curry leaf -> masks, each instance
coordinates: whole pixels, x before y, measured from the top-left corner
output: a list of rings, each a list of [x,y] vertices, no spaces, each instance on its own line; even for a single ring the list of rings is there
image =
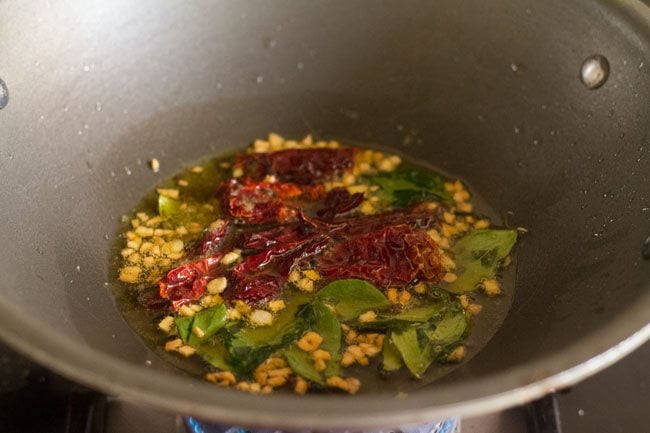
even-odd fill
[[[414,307],[410,309],[400,313],[394,316],[393,319],[398,321],[415,322],[424,322],[441,313],[446,308],[446,304],[442,303],[433,304],[425,306]]]
[[[287,307],[279,313],[271,326],[259,327],[243,327],[239,325],[230,326],[226,340],[226,344],[230,357],[230,363],[235,371],[244,375],[248,375],[262,362],[277,351],[285,347],[298,338],[311,325],[305,312],[310,305],[304,303],[309,299],[303,295],[297,295],[287,301]]]
[[[397,348],[391,340],[391,336],[392,335],[388,334],[384,341],[382,353],[382,366],[383,370],[388,371],[394,371],[399,369],[403,366],[403,362],[400,353]]]
[[[483,230],[473,230],[458,240],[452,248],[456,263],[459,267],[458,279],[448,287],[451,292],[460,293],[474,290],[479,283],[485,279],[493,278],[502,261],[510,252],[517,240],[517,230],[505,230],[485,229]]]
[[[293,371],[298,375],[308,380],[318,383],[324,383],[321,374],[314,368],[314,362],[309,353],[301,350],[296,346],[294,345],[285,351],[285,356]]]
[[[392,332],[390,340],[395,346],[399,352],[405,364],[414,376],[418,378],[425,372],[434,359],[431,352],[431,346],[427,344],[422,345],[418,336],[418,329],[412,326],[402,330]]]
[[[405,207],[415,202],[430,200],[441,201],[449,203],[453,203],[452,198],[444,187],[445,179],[438,175],[433,175],[417,169],[409,168],[399,168],[392,172],[376,174],[366,177],[369,182],[380,186],[381,190],[380,196],[391,205],[398,207]]]
[[[203,310],[195,314],[195,316],[183,316],[175,318],[175,324],[177,331],[183,342],[192,346],[196,347],[208,339],[226,324],[226,309],[224,305],[220,305],[215,307]],[[194,327],[200,328],[203,333],[202,337],[198,337],[196,333],[192,332]]]
[[[399,362],[403,362],[415,377],[420,377],[434,360],[439,359],[449,347],[458,343],[467,335],[469,328],[469,321],[458,301],[454,301],[446,311],[441,319],[434,319],[424,323],[415,323],[407,327],[403,326],[393,329],[385,340],[384,351],[384,369],[388,371],[399,368]],[[401,358],[396,358],[390,345],[394,345]]]
[[[427,305],[417,306],[411,308],[405,311],[396,314],[386,313],[379,313],[376,319],[371,322],[359,322],[354,324],[355,327],[361,329],[379,329],[394,328],[404,324],[422,322],[426,322],[437,316],[443,314],[448,306],[448,302],[441,301]]]
[[[239,346],[257,346],[266,344],[273,345],[281,343],[285,335],[292,330],[296,323],[295,317],[301,307],[308,301],[308,297],[302,295],[298,295],[286,301],[286,307],[277,314],[271,326],[249,327],[242,327],[234,334],[233,344]]]
[[[440,195],[424,189],[401,189],[392,191],[392,205],[399,208],[409,207],[411,204],[428,201],[436,201],[438,202],[443,201],[447,202],[448,200]]]
[[[196,222],[204,226],[214,219],[215,214],[213,205],[206,203],[202,204],[192,200],[184,200],[183,202],[163,195],[159,195],[158,200],[158,212],[164,221],[170,222],[174,225],[179,225],[191,222]]]
[[[189,338],[194,318],[189,316],[182,316],[180,317],[176,317],[174,321],[176,329],[183,342],[188,343]]]
[[[319,302],[316,302],[307,308],[303,315],[309,315],[311,316],[307,321],[311,324],[309,329],[313,330],[321,336],[323,340],[319,348],[325,350],[330,353],[331,357],[327,364],[327,368],[324,373],[326,377],[340,374],[340,359],[341,331],[340,324],[337,318],[326,306]],[[322,383],[322,375],[314,367],[314,362],[309,353],[302,351],[295,344],[285,352],[287,360],[295,372],[304,378],[315,382]]]
[[[263,345],[251,347],[249,346],[245,346],[227,345],[229,356],[230,364],[233,370],[239,375],[246,376],[250,376],[254,369],[267,359],[280,348],[284,345]]]
[[[458,344],[463,338],[469,334],[471,323],[465,314],[463,308],[459,305],[455,305],[456,308],[452,308],[439,323],[436,324],[434,328],[425,329],[424,332],[429,340],[431,352],[431,356],[444,363],[449,354]]]
[[[227,320],[227,314],[225,305],[221,304],[221,305],[207,309],[205,309],[195,314],[193,322],[191,326],[192,330],[189,336],[189,344],[194,347],[198,347],[197,346],[211,337],[224,326]],[[195,327],[200,329],[204,334],[200,337],[193,331]]]
[[[371,284],[363,280],[353,279],[344,279],[335,281],[327,285],[316,294],[316,298],[322,301],[333,305],[339,317],[344,321],[354,319],[361,313],[368,310],[383,308],[389,306],[390,304],[384,295],[376,288]]]
[[[469,324],[468,320],[462,308],[456,308],[446,314],[441,321],[436,324],[434,329],[425,330],[425,332],[432,345],[447,345],[458,342],[461,338],[462,339],[468,330]]]
[[[180,201],[170,198],[164,195],[159,195],[158,202],[158,209],[160,216],[164,219],[174,219],[178,217],[180,212]]]
[[[313,304],[314,318],[314,330],[320,334],[323,339],[320,348],[329,352],[331,357],[327,364],[327,368],[325,372],[326,377],[339,374],[340,370],[341,324],[332,311],[320,302]]]
[[[231,370],[231,367],[228,361],[228,352],[222,340],[215,338],[200,346],[197,351],[200,356],[208,363],[222,370]]]

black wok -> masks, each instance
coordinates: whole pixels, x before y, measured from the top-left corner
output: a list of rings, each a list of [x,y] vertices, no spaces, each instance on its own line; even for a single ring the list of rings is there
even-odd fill
[[[521,403],[584,378],[625,355],[650,337],[650,263],[642,253],[650,231],[650,11],[638,1],[438,1],[394,2],[362,1],[342,2],[258,1],[184,2],[124,1],[0,2],[0,77],[6,84],[9,102],[0,112],[0,240],[0,335],[10,344],[40,362],[72,378],[117,395],[180,412],[228,422],[289,427],[345,428],[401,425],[445,416],[474,414]],[[352,397],[328,395],[258,397],[218,388],[183,374],[153,354],[123,319],[105,282],[110,280],[110,246],[121,219],[156,182],[208,154],[242,146],[271,130],[297,137],[306,133],[383,144],[414,159],[430,162],[467,180],[513,226],[524,226],[531,231],[519,244],[516,292],[508,317],[493,339],[473,358],[434,384],[402,383],[409,395],[396,399],[393,384]],[[602,86],[591,91],[579,80],[583,60],[598,53],[609,62],[609,76]],[[145,165],[152,156],[161,160],[162,171],[155,175]]]

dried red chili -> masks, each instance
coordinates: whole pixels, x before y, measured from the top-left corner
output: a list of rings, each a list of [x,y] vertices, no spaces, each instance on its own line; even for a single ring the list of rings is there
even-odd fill
[[[291,223],[277,226],[268,229],[254,232],[250,231],[246,231],[241,234],[240,241],[240,247],[244,249],[251,249],[258,250],[266,248],[279,243],[291,242],[313,231],[313,228],[305,224],[301,221]]]
[[[257,274],[238,277],[233,277],[234,283],[233,288],[227,291],[224,295],[227,299],[235,299],[242,300],[247,303],[252,305],[275,297],[280,291],[283,284],[287,280],[278,275],[270,274]]]
[[[212,224],[205,230],[202,237],[188,252],[187,257],[192,258],[208,254],[215,253],[224,247],[225,240],[231,231],[231,225],[229,220],[220,220]]]
[[[289,200],[301,198],[313,200],[321,196],[324,191],[323,185],[305,186],[282,182],[275,182],[257,181],[250,178],[241,179],[230,179],[222,189],[224,197],[224,205],[229,214],[240,222],[252,224],[263,224],[273,222],[283,222],[296,218],[296,208],[290,205]]]
[[[234,281],[233,288],[223,295],[229,299],[240,299],[250,303],[266,300],[275,296],[279,293],[293,267],[305,262],[322,251],[329,242],[328,237],[315,233],[304,235],[291,241],[279,243],[259,253],[249,256],[232,270],[230,280]]]
[[[235,283],[228,297],[254,302],[272,297],[279,293],[293,267],[303,267],[313,260],[314,267],[329,278],[339,278],[352,277],[366,279],[384,287],[391,285],[404,286],[416,278],[434,282],[441,277],[441,264],[434,241],[424,231],[436,226],[440,223],[435,214],[415,209],[403,209],[381,214],[341,219],[337,219],[332,223],[298,214],[301,220],[257,232],[247,231],[241,234],[238,244],[240,248],[259,251],[247,257],[233,269],[232,276]]]
[[[440,260],[435,243],[424,231],[440,224],[436,214],[413,209],[352,218],[335,219],[333,223],[307,217],[299,213],[300,219],[294,222],[259,231],[243,229],[233,246],[256,252],[247,256],[229,272],[229,289],[224,296],[229,299],[241,299],[252,304],[275,297],[286,282],[289,274],[294,267],[305,267],[310,261],[327,279],[352,277],[365,279],[383,287],[405,285],[417,278],[428,281],[438,281],[442,274]],[[208,282],[224,269],[218,264],[223,253],[218,253],[205,259],[188,263],[172,270],[159,283],[161,297],[171,300],[174,308],[201,297]],[[206,235],[202,251],[213,251],[223,246],[223,240],[231,228],[226,224]]]
[[[427,230],[439,226],[440,218],[438,214],[440,212],[425,211],[415,208],[401,209],[378,214],[358,216],[349,218],[342,218],[329,222],[319,219],[311,218],[305,215],[300,215],[301,219],[317,230],[324,232],[333,237],[347,237],[377,230],[383,227],[404,224],[414,228],[419,228]]]
[[[338,187],[329,191],[323,200],[322,207],[316,211],[316,215],[320,218],[326,221],[332,221],[336,216],[350,211],[359,206],[362,202],[365,194],[361,193],[350,194],[346,188]]]
[[[150,286],[138,291],[137,298],[140,304],[145,305],[148,309],[153,310],[168,310],[172,307],[170,299],[162,298],[160,295],[159,286]]]
[[[270,247],[259,253],[246,257],[243,262],[236,266],[234,270],[236,274],[245,275],[268,266],[277,259],[302,247],[307,242],[311,241],[315,235],[309,235],[304,237],[296,239],[290,242],[277,243],[277,244]]]
[[[166,276],[161,279],[158,284],[160,297],[166,299],[170,300],[173,308],[177,309],[181,306],[191,301],[199,299],[205,292],[206,288],[208,282],[216,277],[222,269],[220,261],[223,256],[222,252],[212,256],[185,264],[175,268],[168,272]]]
[[[315,149],[291,149],[267,153],[239,154],[234,165],[243,169],[245,175],[257,179],[261,179],[267,175],[276,175],[280,181],[302,184],[311,184],[331,179],[351,170],[354,163],[354,158],[359,149],[353,148],[319,148]]]
[[[416,278],[428,281],[438,281],[442,275],[442,269],[435,242],[422,230],[412,228],[406,225],[396,225],[382,228],[372,232],[366,233],[335,243],[333,247],[327,250],[315,259],[315,268],[327,278],[358,278],[368,280],[382,287],[397,286],[405,286]]]

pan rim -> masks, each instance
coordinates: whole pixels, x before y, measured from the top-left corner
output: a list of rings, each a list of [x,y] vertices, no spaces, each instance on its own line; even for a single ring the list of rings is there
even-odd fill
[[[62,375],[99,390],[135,402],[205,419],[249,426],[270,426],[287,429],[322,428],[340,429],[402,426],[439,420],[452,416],[475,416],[526,403],[554,391],[574,384],[606,368],[650,340],[650,323],[647,313],[650,309],[650,290],[632,306],[598,330],[554,353],[472,382],[439,386],[434,394],[424,390],[400,399],[385,395],[345,397],[276,395],[268,398],[217,388],[207,383],[167,374],[106,356],[98,350],[75,343],[72,339],[49,328],[36,319],[28,320],[14,307],[0,298],[0,314],[7,319],[0,328],[0,337],[17,350]],[[355,404],[349,404],[348,398],[355,398]],[[264,404],[260,405],[260,398],[265,398]]]

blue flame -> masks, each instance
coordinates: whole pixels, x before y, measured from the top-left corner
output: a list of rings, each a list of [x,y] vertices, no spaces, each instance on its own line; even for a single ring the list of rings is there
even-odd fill
[[[361,433],[383,433],[389,431],[392,433],[460,433],[460,420],[457,418],[450,418],[440,422],[430,423],[397,429],[358,432]],[[260,430],[248,430],[242,427],[223,425],[216,423],[209,423],[198,420],[193,417],[186,417],[186,425],[191,433],[290,433],[272,429]]]
[[[190,429],[190,433],[250,433],[249,431],[241,427],[235,426],[228,426],[212,423],[207,423],[199,420],[193,417],[186,417],[186,426]]]

